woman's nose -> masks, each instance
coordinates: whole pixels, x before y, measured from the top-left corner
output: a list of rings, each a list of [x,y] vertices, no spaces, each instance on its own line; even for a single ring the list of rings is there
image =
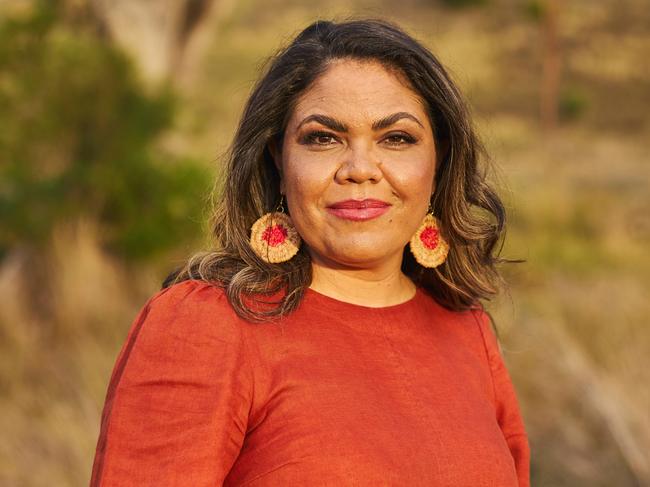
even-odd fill
[[[355,147],[350,147],[345,152],[341,164],[336,173],[335,177],[337,182],[342,183],[352,182],[357,183],[362,183],[368,180],[375,183],[382,179],[382,174],[380,166],[381,162],[377,159],[377,155],[365,144],[359,144]]]

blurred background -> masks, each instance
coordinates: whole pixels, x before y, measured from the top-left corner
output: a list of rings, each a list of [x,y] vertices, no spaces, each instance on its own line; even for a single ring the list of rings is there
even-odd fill
[[[315,3],[293,0],[0,0],[0,484],[4,486],[79,486],[88,485],[106,389],[117,353],[137,312],[167,274],[186,257],[209,244],[207,220],[211,190],[246,99],[268,56],[316,18],[381,17],[397,22],[439,56],[470,101],[478,129],[498,168],[490,176],[507,205],[509,221],[503,256],[528,260],[502,268],[510,286],[487,306],[497,320],[506,361],[520,399],[532,449],[531,469],[533,486],[650,486],[650,303],[648,295],[650,276],[650,160],[650,13],[645,0],[384,0],[335,1]]]

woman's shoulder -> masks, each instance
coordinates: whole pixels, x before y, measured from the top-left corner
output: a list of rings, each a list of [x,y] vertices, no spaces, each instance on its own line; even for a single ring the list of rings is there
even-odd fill
[[[218,303],[224,304],[227,300],[224,289],[215,283],[197,279],[187,279],[167,286],[161,289],[150,297],[149,302],[153,304],[172,306],[182,303],[186,305],[190,304],[194,305],[202,303],[206,303],[210,305],[215,305]]]
[[[225,291],[216,284],[200,280],[190,279],[173,284],[160,290],[151,296],[142,308],[136,321],[140,321],[145,334],[158,340],[164,337],[172,340],[182,336],[189,340],[211,337],[223,341],[235,342],[241,339],[241,330],[237,322],[239,321],[228,301]]]
[[[217,286],[197,280],[188,280],[171,285],[154,293],[143,306],[134,320],[114,366],[108,389],[97,453],[100,459],[93,475],[114,479],[129,479],[128,485],[149,485],[144,476],[151,480],[162,459],[164,463],[178,453],[184,454],[191,450],[197,455],[194,463],[204,460],[206,449],[201,446],[209,440],[214,447],[233,448],[246,421],[253,393],[253,373],[250,363],[248,349],[238,322],[232,318],[224,291]],[[135,462],[142,462],[146,459],[150,464],[151,470],[141,471],[134,468]],[[218,431],[224,438],[207,437]],[[224,413],[215,414],[219,407],[224,407]],[[223,467],[215,459],[214,469]]]
[[[440,325],[444,325],[446,330],[459,336],[470,344],[478,345],[480,349],[484,348],[490,353],[495,349],[499,349],[498,338],[498,331],[493,323],[490,313],[486,309],[483,303],[479,301],[470,306],[463,309],[450,309],[439,302],[424,290],[423,294],[426,294],[425,305],[426,309],[425,318],[427,320],[434,316],[436,321]]]
[[[460,309],[453,309],[446,305],[434,295],[431,291],[424,287],[418,286],[418,290],[421,297],[420,301],[427,309],[428,313],[434,316],[439,320],[451,323],[455,326],[464,325],[470,328],[484,328],[486,323],[490,323],[490,317],[482,302],[478,301],[471,305]]]

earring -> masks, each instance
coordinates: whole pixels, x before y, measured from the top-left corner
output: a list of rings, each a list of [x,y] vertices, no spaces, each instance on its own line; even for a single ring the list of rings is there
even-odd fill
[[[418,229],[412,237],[409,243],[411,252],[419,264],[428,268],[434,268],[444,262],[447,256],[449,250],[449,246],[440,233],[438,221],[434,215],[430,205],[429,210]]]
[[[281,195],[281,200],[274,212],[266,213],[254,222],[251,228],[250,244],[252,248],[259,257],[266,262],[273,263],[278,263],[287,261],[294,257],[298,251],[301,244],[301,239],[292,222],[291,217],[284,212],[283,201],[284,195]]]

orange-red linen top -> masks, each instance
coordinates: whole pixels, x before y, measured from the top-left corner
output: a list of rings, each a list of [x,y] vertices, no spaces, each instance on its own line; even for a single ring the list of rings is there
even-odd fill
[[[91,481],[91,487],[168,486],[396,486],[500,487],[529,486],[529,444],[515,392],[487,316],[483,311],[452,312],[444,309],[421,288],[408,302],[386,307],[374,308],[343,302],[308,289],[298,310],[275,323],[254,324],[238,318],[221,289],[196,279],[169,286],[153,295],[137,315],[115,365],[107,393]]]

